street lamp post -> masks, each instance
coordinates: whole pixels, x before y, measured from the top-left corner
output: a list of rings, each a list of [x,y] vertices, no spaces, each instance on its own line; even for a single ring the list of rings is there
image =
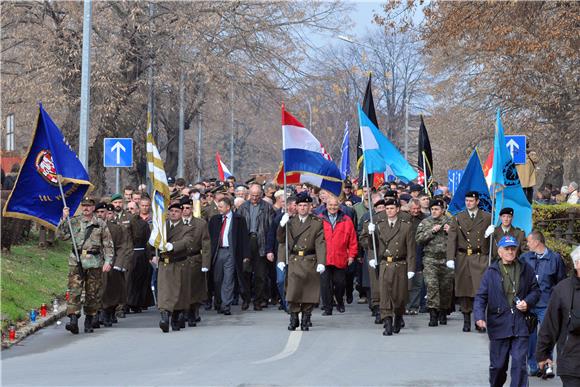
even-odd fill
[[[82,57],[81,82],[80,120],[79,137],[79,158],[83,166],[88,170],[88,136],[90,105],[90,50],[92,15],[92,0],[84,0],[83,30]]]

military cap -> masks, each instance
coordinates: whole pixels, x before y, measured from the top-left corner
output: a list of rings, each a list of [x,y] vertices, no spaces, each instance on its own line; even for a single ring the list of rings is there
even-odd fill
[[[432,200],[431,201],[429,207],[430,208],[434,206],[438,206],[444,209],[445,203],[442,199],[434,199]]]
[[[107,211],[111,211],[114,212],[115,210],[115,206],[109,203],[109,204],[106,205],[106,209]]]
[[[466,193],[465,198],[472,198],[479,199],[479,192],[475,191],[470,191]]]
[[[84,197],[81,202],[81,205],[89,205],[94,206],[95,204],[95,200],[92,198],[88,197]]]
[[[175,183],[175,179],[172,177],[167,177],[168,186],[169,185],[173,185]]]
[[[176,202],[171,203],[168,208],[170,210],[174,208],[176,208],[182,210],[183,208],[182,203],[178,201],[174,201]]]
[[[396,205],[394,206],[398,207],[400,206],[399,202],[395,199],[388,199],[384,201],[385,206]]]
[[[397,198],[398,196],[398,192],[393,190],[387,190],[384,195],[386,197]]]
[[[107,207],[107,203],[103,202],[99,202],[95,207],[95,211],[97,211],[101,209],[106,209]]]
[[[344,188],[352,188],[353,186],[351,181],[347,179],[347,180],[344,181]]]
[[[402,193],[399,199],[408,202],[412,199],[412,196],[411,195],[407,193],[403,193],[403,195]]]
[[[513,208],[507,207],[506,207],[502,209],[499,214],[501,216],[505,214],[507,214],[513,216],[514,212]]]
[[[189,197],[185,196],[180,199],[180,203],[182,206],[185,205],[193,205],[193,200]]]
[[[381,199],[379,200],[373,204],[373,207],[376,207],[380,205],[385,205],[385,200],[383,199]]]
[[[506,235],[499,240],[497,244],[498,247],[508,247],[512,246],[516,247],[520,245],[519,244],[515,237],[508,235]]]
[[[305,203],[312,203],[313,201],[313,199],[308,195],[300,195],[302,194],[298,195],[296,202],[296,204]]]
[[[419,192],[423,190],[423,187],[421,185],[417,184],[412,184],[410,188],[410,192]]]
[[[123,197],[120,193],[116,193],[111,196],[111,201],[120,200],[118,199],[123,199]]]

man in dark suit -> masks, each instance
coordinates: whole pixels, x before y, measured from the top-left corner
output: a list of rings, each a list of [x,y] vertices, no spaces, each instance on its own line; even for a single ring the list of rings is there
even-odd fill
[[[266,255],[266,237],[274,217],[274,211],[271,205],[262,199],[263,194],[261,186],[254,182],[249,189],[250,199],[243,203],[240,207],[237,213],[244,218],[248,227],[249,235],[248,233],[251,259],[251,267],[243,272],[243,288],[250,289],[253,281],[255,294],[254,303],[254,310],[261,311],[263,307],[267,307],[270,296],[269,291],[270,290],[268,273],[273,261],[268,261]],[[250,299],[243,299],[242,310],[248,310]]]
[[[455,296],[459,299],[464,318],[463,332],[470,332],[471,316],[474,298],[479,287],[484,273],[488,266],[488,258],[490,246],[488,236],[493,233],[494,229],[491,225],[491,215],[483,210],[478,209],[479,199],[479,193],[475,191],[469,191],[465,197],[466,209],[456,215],[451,222],[448,231],[447,258],[447,266],[451,269],[455,269]],[[484,332],[484,328],[476,327],[479,331]]]
[[[232,200],[228,197],[222,197],[217,204],[219,213],[211,218],[209,224],[209,230],[211,243],[212,270],[214,282],[217,311],[226,315],[231,315],[230,307],[232,303],[236,277],[237,273],[239,284],[244,285],[240,280],[244,262],[249,265],[250,257],[248,235],[248,230],[245,219],[232,211]],[[241,286],[241,291],[244,301],[250,300],[250,290]]]

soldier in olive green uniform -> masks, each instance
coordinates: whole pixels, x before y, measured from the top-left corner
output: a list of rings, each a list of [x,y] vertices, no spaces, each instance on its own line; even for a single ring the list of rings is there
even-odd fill
[[[391,199],[385,201],[385,210],[386,216],[373,219],[376,223],[368,226],[368,232],[374,236],[378,262],[372,259],[368,262],[371,267],[379,266],[380,306],[381,319],[385,322],[383,335],[389,336],[400,331],[403,321],[402,317],[404,313],[408,295],[408,280],[414,277],[416,250],[415,236],[413,232],[411,223],[404,221],[399,214],[400,207],[398,201]],[[373,245],[371,240],[369,256],[374,257]]]
[[[189,308],[187,312],[187,319],[189,327],[195,327],[197,322],[200,321],[199,312],[200,305],[207,299],[207,285],[206,276],[211,264],[211,244],[208,227],[206,221],[192,216],[193,206],[193,200],[188,197],[181,199],[182,209],[182,221],[184,225],[192,229],[192,235],[193,239],[188,252],[189,257],[188,259],[191,271],[191,298]]]
[[[192,248],[194,235],[192,228],[183,224],[182,219],[182,206],[180,202],[174,202],[169,207],[169,219],[167,223],[167,238],[166,251],[160,254],[158,261],[158,307],[161,312],[161,319],[159,326],[163,332],[169,332],[169,318],[171,314],[171,324],[172,330],[176,331],[185,326],[185,316],[183,312],[189,309],[191,302],[191,266],[188,262],[188,258],[193,252]]]
[[[77,260],[73,245],[69,258],[68,287],[70,291],[70,298],[67,309],[67,314],[70,318],[70,322],[66,324],[66,329],[74,334],[78,334],[78,320],[81,308],[81,294],[84,289],[85,295],[84,309],[85,317],[85,333],[93,332],[92,324],[93,318],[99,309],[102,272],[107,272],[111,270],[114,252],[112,236],[105,222],[97,218],[94,214],[95,203],[93,199],[86,198],[81,202],[82,214],[70,219],[74,237],[84,274],[83,279],[77,265]],[[67,219],[69,215],[69,208],[64,208],[63,217],[57,231],[60,240],[70,240],[71,236]]]
[[[500,215],[501,224],[495,228],[493,238],[493,243],[491,243],[492,249],[492,257],[495,259],[499,258],[498,253],[497,242],[506,235],[513,236],[517,240],[518,244],[516,253],[516,257],[519,257],[520,255],[528,250],[526,237],[524,231],[512,225],[514,212],[513,208],[507,207],[501,210],[499,215]]]
[[[312,200],[309,196],[300,196],[296,202],[298,214],[290,218],[287,213],[283,215],[277,231],[277,239],[279,243],[278,260],[278,268],[283,272],[286,265],[286,233],[288,237],[288,265],[286,295],[286,299],[289,305],[290,319],[289,330],[294,330],[300,325],[302,331],[309,331],[311,316],[314,305],[320,301],[320,274],[325,271],[326,249],[322,220],[310,213]],[[302,320],[299,321],[299,312],[302,312]]]
[[[447,313],[451,308],[452,304],[453,290],[454,272],[446,266],[447,238],[447,232],[451,218],[444,213],[445,209],[445,202],[440,199],[434,199],[430,204],[431,216],[421,221],[418,226],[416,234],[416,243],[423,245],[424,276],[427,290],[427,306],[429,310],[430,316],[429,326],[437,326],[439,322],[442,326],[447,324]]]
[[[455,296],[459,299],[464,318],[463,332],[470,332],[470,318],[473,307],[473,301],[484,273],[488,266],[490,244],[486,234],[489,227],[493,233],[493,226],[491,226],[491,215],[483,210],[478,209],[479,193],[475,191],[469,191],[465,197],[466,209],[456,215],[451,222],[448,231],[447,258],[447,266],[455,270]]]

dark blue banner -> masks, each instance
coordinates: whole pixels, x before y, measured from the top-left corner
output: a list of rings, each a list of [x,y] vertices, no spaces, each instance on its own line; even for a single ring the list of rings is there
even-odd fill
[[[61,182],[67,206],[70,210],[71,216],[75,213],[80,204],[83,197],[93,188],[89,181],[88,174],[75,153],[59,129],[40,104],[36,128],[34,132],[32,142],[20,171],[16,182],[3,211],[4,216],[33,220],[48,227],[53,228],[57,226],[61,218],[64,205],[59,187],[59,178]]]

